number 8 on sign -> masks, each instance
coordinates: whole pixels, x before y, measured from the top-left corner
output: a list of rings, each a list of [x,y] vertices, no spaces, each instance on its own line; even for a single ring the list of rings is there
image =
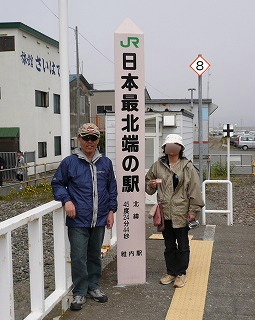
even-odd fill
[[[211,66],[211,65],[206,59],[201,56],[203,55],[198,55],[198,56],[190,65],[191,68],[200,76],[208,70]]]
[[[197,62],[196,70],[201,71],[205,68],[203,66],[203,61],[200,60],[198,61]]]

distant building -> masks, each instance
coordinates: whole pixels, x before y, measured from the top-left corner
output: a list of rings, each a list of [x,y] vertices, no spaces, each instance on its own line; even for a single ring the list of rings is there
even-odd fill
[[[57,162],[61,160],[61,115],[60,92],[60,69],[59,43],[53,39],[20,22],[0,23],[0,63],[1,67],[0,78],[0,152],[15,152],[19,150],[30,154],[29,159],[37,163],[46,163]],[[79,89],[77,93],[77,75],[70,75],[70,131],[72,149],[77,145],[77,127],[85,122],[90,121],[91,113],[91,104],[90,100],[92,88],[83,75],[79,75]],[[79,113],[77,113],[77,103],[79,99]]]
[[[77,132],[79,127],[84,123],[91,121],[91,96],[93,95],[92,90],[93,88],[84,77],[81,73],[79,76],[79,82],[78,80],[79,87],[78,94],[77,91],[77,75],[71,74],[69,75],[70,89],[70,123],[71,149],[75,148],[77,145]]]
[[[179,111],[187,111],[193,114],[193,139],[194,147],[193,149],[194,157],[197,157],[199,153],[198,140],[198,99],[193,99],[193,108],[190,99],[151,99],[151,98],[147,90],[145,90],[145,112],[152,114],[160,114],[166,116],[170,113],[173,117],[171,126],[168,126],[169,130],[169,133],[173,132],[174,128],[179,125],[175,114]],[[91,108],[94,117],[99,117],[100,121],[98,121],[103,128],[105,114],[115,111],[114,90],[93,90],[93,95],[91,98]],[[203,133],[203,154],[207,156],[209,152],[209,116],[219,107],[212,102],[212,99],[203,99],[202,101]],[[162,134],[164,126],[164,117],[161,117],[161,120],[158,125],[158,129]]]
[[[194,114],[193,125],[193,130],[194,152],[194,157],[197,157],[199,154],[199,139],[198,135],[199,131],[198,132],[199,127],[198,114],[198,100],[196,99],[193,100],[193,107],[190,99],[152,99],[150,100],[146,100],[146,112],[151,111],[164,112],[185,110],[190,112]],[[206,157],[209,153],[209,116],[219,107],[212,103],[212,99],[202,99],[202,109],[203,131],[203,153]]]
[[[60,113],[60,78],[59,47],[58,42],[35,30],[20,22],[13,23],[0,23],[0,63],[1,67],[0,78],[0,108],[1,112],[0,123],[0,151],[15,151],[19,150],[31,152],[35,151],[35,158],[36,162],[51,162],[61,160],[61,138],[60,134],[61,130]]]

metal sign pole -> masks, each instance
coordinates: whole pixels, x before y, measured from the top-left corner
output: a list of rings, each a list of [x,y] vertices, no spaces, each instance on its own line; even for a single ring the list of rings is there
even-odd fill
[[[200,181],[202,184],[203,180],[203,118],[202,97],[202,76],[210,67],[211,66],[209,62],[200,54],[199,54],[197,58],[190,64],[190,66],[198,75],[198,129],[199,129],[198,133],[199,153],[199,173]]]
[[[202,106],[202,76],[198,76],[198,120],[199,138],[199,173],[200,181],[202,184],[203,180],[203,125]]]

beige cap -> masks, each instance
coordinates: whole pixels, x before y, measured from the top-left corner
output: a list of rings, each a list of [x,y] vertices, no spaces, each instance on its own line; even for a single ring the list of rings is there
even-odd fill
[[[94,135],[98,137],[100,137],[100,133],[99,129],[95,124],[91,123],[88,123],[84,124],[80,127],[78,131],[78,135],[83,136],[90,135]]]

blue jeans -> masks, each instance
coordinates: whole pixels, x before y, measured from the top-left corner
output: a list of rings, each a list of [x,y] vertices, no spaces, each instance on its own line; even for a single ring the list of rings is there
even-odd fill
[[[165,220],[165,228],[162,233],[164,238],[165,244],[165,249],[164,253],[167,271],[168,274],[175,276],[186,274],[187,269],[189,264],[190,251],[188,235],[189,227],[177,228],[172,228],[172,220]]]
[[[95,228],[80,227],[76,228],[70,227],[68,229],[68,237],[70,242],[71,252],[71,268],[73,287],[73,296],[85,296],[89,290],[93,290],[99,288],[99,285],[102,273],[101,253],[101,249],[104,237],[105,231],[105,227],[93,227]]]

